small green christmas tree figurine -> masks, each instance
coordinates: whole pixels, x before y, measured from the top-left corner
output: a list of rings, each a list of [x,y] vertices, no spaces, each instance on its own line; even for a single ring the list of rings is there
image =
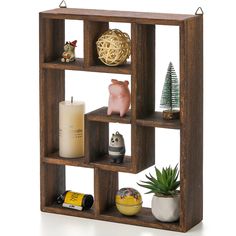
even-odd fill
[[[163,119],[171,120],[175,119],[179,119],[179,110],[177,109],[174,110],[174,108],[179,108],[179,82],[174,68],[172,62],[170,62],[168,68],[162,92],[160,107],[168,109],[163,111]]]

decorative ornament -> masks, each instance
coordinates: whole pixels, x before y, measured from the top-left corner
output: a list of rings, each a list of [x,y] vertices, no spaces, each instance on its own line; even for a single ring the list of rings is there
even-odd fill
[[[122,64],[126,62],[126,61],[129,57],[131,53],[131,44],[129,35],[117,29],[110,29],[104,33],[96,42],[98,55],[100,60],[105,64],[109,66],[117,66]]]
[[[137,185],[148,189],[148,192],[145,194],[154,193],[152,200],[152,206],[151,210],[154,217],[160,221],[165,222],[173,222],[179,219],[180,213],[179,207],[180,203],[180,192],[178,189],[180,186],[180,181],[178,180],[179,174],[178,165],[173,168],[171,166],[160,169],[155,168],[155,175],[149,174],[149,176],[145,175],[147,179],[146,181],[142,181]]]
[[[114,135],[113,133],[112,136],[110,140],[108,151],[111,163],[117,163],[119,164],[123,162],[125,151],[125,145],[123,136],[117,131]]]
[[[163,113],[163,119],[169,120],[178,119],[180,114],[179,110],[174,110],[174,108],[179,108],[179,82],[174,68],[172,63],[170,61],[168,68],[162,92],[161,100],[160,105],[162,108],[166,108],[169,110],[164,110]]]
[[[77,41],[78,40],[75,40],[71,42],[66,42],[64,46],[64,51],[62,55],[61,61],[64,62],[68,62],[75,61],[75,49]]]
[[[91,208],[94,202],[94,200],[93,196],[89,194],[85,194],[69,191],[65,191],[64,193],[58,196],[56,201],[57,201],[58,204],[62,204],[62,206],[68,208],[77,210],[81,211],[83,210],[87,210]]]
[[[118,210],[120,213],[128,216],[132,216],[135,215],[141,210],[142,206],[142,198],[140,193],[136,190],[132,188],[123,188],[119,190],[116,195],[116,206]]]
[[[130,104],[130,92],[128,87],[129,83],[128,81],[120,81],[113,79],[111,80],[112,84],[110,84],[108,89],[109,89],[110,96],[109,97],[108,106],[107,115],[111,115],[112,113],[116,113],[120,114],[120,117],[122,117],[128,112]]]

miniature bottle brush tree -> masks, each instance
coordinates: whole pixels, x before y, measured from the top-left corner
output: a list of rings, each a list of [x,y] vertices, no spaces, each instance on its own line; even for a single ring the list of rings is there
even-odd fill
[[[169,120],[178,119],[179,117],[179,110],[174,110],[174,108],[179,108],[179,82],[173,65],[172,62],[170,62],[168,68],[162,92],[160,107],[168,109],[163,111],[163,119]]]

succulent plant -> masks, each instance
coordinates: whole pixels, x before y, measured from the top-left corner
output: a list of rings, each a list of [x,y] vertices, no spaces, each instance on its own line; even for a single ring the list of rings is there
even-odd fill
[[[174,169],[170,166],[165,168],[162,168],[162,171],[161,171],[155,167],[156,177],[157,178],[153,177],[149,172],[149,176],[145,174],[146,178],[150,181],[140,181],[143,183],[136,183],[140,186],[146,188],[150,190],[145,194],[152,193],[153,193],[158,196],[173,196],[177,194],[178,192],[177,188],[180,186],[180,181],[178,181],[179,172],[177,164]]]

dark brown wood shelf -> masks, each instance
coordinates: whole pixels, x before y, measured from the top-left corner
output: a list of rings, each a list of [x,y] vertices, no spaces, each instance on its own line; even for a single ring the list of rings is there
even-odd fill
[[[85,157],[71,158],[66,158],[60,157],[58,152],[53,152],[55,153],[52,153],[43,158],[43,162],[46,163],[50,164],[63,165],[73,166],[84,167],[92,168],[93,167],[85,162]]]
[[[79,71],[96,72],[107,73],[124,74],[131,74],[131,63],[126,63],[126,64],[115,67],[112,67],[100,64],[96,65],[87,66],[85,67],[84,63],[84,59],[80,58],[75,58],[77,59],[73,62],[65,63],[66,62],[61,62],[59,59],[54,61],[42,63],[42,68],[48,69],[67,70],[75,70]]]
[[[117,123],[130,124],[131,122],[131,111],[130,111],[123,117],[121,117],[117,114],[113,114],[109,116],[107,114],[107,107],[102,107],[98,109],[93,111],[86,114],[86,118],[90,121],[108,122]]]
[[[203,78],[203,15],[173,14],[80,9],[60,8],[39,13],[40,53],[39,61],[40,74],[40,174],[41,210],[47,212],[136,225],[178,231],[186,232],[201,221],[203,216]],[[170,223],[162,223],[153,218],[150,208],[143,208],[137,216],[130,217],[121,215],[115,208],[115,195],[119,188],[119,181],[118,172],[138,173],[156,164],[155,159],[155,128],[156,128],[180,129],[180,153],[175,154],[179,157],[181,195],[180,196],[180,217],[178,222]],[[116,115],[107,116],[107,107],[102,107],[85,115],[85,158],[61,158],[55,151],[59,150],[59,102],[65,101],[65,70],[125,74],[130,75],[131,103],[131,109],[125,117],[120,117]],[[180,99],[180,120],[168,121],[162,119],[161,113],[155,111],[156,90],[156,61],[156,46],[159,42],[156,38],[157,25],[178,25],[179,33]],[[81,212],[52,204],[57,196],[66,190],[66,165],[93,168],[94,172],[94,196],[95,202],[92,210]],[[111,67],[101,64],[96,49],[96,42],[100,36],[109,29],[109,22],[122,22],[130,24],[131,32],[131,62],[117,67]],[[111,163],[107,154],[109,143],[109,123],[129,124],[131,132],[131,157],[126,156],[123,163],[119,164]],[[83,39],[84,58],[78,58],[75,62],[67,63],[59,62],[65,41],[65,23],[67,19],[83,20]],[[81,191],[76,189],[72,191]]]
[[[41,13],[43,17],[47,18],[56,19],[71,19],[80,20],[99,21],[122,22],[132,23],[147,24],[175,25],[180,25],[183,21],[187,20],[191,20],[193,18],[197,16],[193,15],[181,14],[159,13],[146,13],[142,12],[120,11],[98,10],[89,9],[61,8],[45,11]]]
[[[143,207],[140,212],[136,215],[131,217],[123,215],[117,210],[116,206],[112,206],[114,207],[111,207],[107,210],[101,213],[100,218],[105,220],[114,222],[121,223],[136,225],[155,228],[172,230],[175,231],[180,231],[180,226],[179,222],[168,223],[164,223],[157,220],[153,216],[150,208],[147,208]]]
[[[127,172],[132,173],[131,162],[131,158],[133,158],[129,156],[125,156],[123,161],[124,162],[119,164],[115,163],[111,163],[110,160],[108,153],[107,155],[96,157],[98,158],[94,161],[91,161],[91,164],[95,167],[109,171],[120,172]]]
[[[136,123],[139,125],[153,127],[163,128],[176,129],[180,129],[180,120],[164,120],[162,117],[162,112],[156,112],[142,119],[137,119]]]
[[[84,59],[82,58],[75,58],[77,59],[73,62],[67,62],[69,63],[64,62],[61,62],[60,59],[47,62],[42,63],[42,68],[49,69],[66,70],[74,70],[83,71],[84,69]]]
[[[115,67],[103,65],[97,64],[99,65],[92,65],[85,69],[88,71],[95,72],[109,73],[120,74],[125,74],[130,75],[131,73],[131,63],[129,62],[125,63],[127,64],[120,65]]]
[[[80,211],[72,209],[62,207],[62,206],[55,203],[56,204],[51,204],[53,205],[43,207],[42,211],[52,213],[66,215],[79,217],[88,218],[94,219],[95,217],[95,213],[93,208],[89,210],[84,211]]]

